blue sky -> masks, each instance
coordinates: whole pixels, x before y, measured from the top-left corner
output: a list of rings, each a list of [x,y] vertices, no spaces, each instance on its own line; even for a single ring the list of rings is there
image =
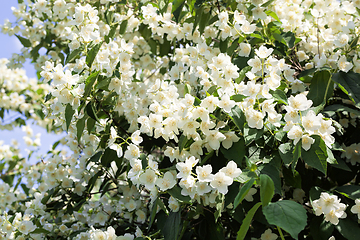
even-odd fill
[[[10,37],[0,32],[0,58],[10,58],[13,53],[21,53],[20,49],[23,48],[21,44],[15,36]],[[42,128],[35,125],[31,125],[35,136],[39,132],[41,135],[41,149],[39,153],[42,154],[48,151],[51,145],[55,142],[60,139],[60,136],[52,134],[48,134],[45,129]],[[26,146],[23,139],[24,133],[19,127],[11,131],[0,131],[0,140],[4,140],[5,144],[10,144],[12,139],[16,139],[20,144],[21,152],[25,157],[25,150]],[[12,15],[11,6],[17,6],[17,0],[8,0],[1,2],[0,15],[0,25],[3,25],[5,19],[9,19],[11,22],[15,22],[16,18]],[[36,73],[29,61],[24,65],[28,78],[32,78],[36,76]],[[15,115],[17,113],[13,112],[9,115],[5,117],[5,121]],[[33,158],[32,161],[36,161],[36,158]],[[28,124],[32,124],[29,121]]]

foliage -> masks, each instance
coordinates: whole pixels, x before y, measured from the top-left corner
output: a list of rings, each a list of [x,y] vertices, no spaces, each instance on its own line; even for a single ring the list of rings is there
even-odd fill
[[[13,11],[18,20],[14,23],[5,22],[1,32],[17,37],[24,47],[21,54],[0,62],[0,118],[4,119],[5,112],[16,111],[24,117],[1,125],[5,128],[21,125],[28,133],[28,144],[39,147],[24,119],[33,119],[50,132],[67,132],[66,138],[55,143],[44,159],[35,165],[28,165],[15,146],[0,144],[0,205],[1,209],[0,234],[4,239],[211,239],[330,239],[356,239],[360,230],[358,223],[360,216],[359,184],[360,142],[358,131],[360,107],[360,66],[358,41],[360,1],[314,1],[179,0],[138,1],[134,0],[40,0],[20,1]],[[38,80],[29,80],[19,68],[26,58],[30,58],[38,72]],[[71,153],[67,154],[56,149],[59,144],[69,146]]]

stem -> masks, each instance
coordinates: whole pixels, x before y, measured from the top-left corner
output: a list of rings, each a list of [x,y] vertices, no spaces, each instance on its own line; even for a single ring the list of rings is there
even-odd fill
[[[331,78],[330,76],[328,83],[326,87],[325,95],[324,96],[324,101],[323,99],[325,105],[326,103],[326,97],[328,92],[329,86],[331,82]]]
[[[282,232],[281,228],[278,226],[277,227],[277,228],[279,232],[280,236],[282,240],[286,240],[285,239]]]

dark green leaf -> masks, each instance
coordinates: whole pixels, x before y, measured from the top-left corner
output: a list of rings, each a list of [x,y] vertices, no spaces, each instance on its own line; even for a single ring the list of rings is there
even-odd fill
[[[334,85],[331,80],[331,75],[329,71],[327,70],[322,70],[324,71],[319,71],[315,73],[310,86],[310,90],[307,96],[307,98],[313,101],[313,106],[317,106],[324,102],[325,103],[333,94],[333,85]]]
[[[269,6],[273,1],[274,3],[274,0],[270,0],[266,2],[261,5],[261,7],[265,7]]]
[[[229,38],[228,38],[224,40],[220,39],[219,47],[221,52],[224,53],[227,51]]]
[[[16,34],[15,35],[19,40],[24,47],[31,47],[31,43],[30,40]]]
[[[278,89],[274,91],[269,92],[271,93],[271,94],[277,101],[282,103],[288,105],[288,103],[287,99],[288,99],[285,93],[281,90]]]
[[[336,188],[335,190],[340,193],[349,198],[354,199],[352,200],[359,199],[360,197],[360,186],[358,185],[344,185],[346,186],[341,186]]]
[[[243,68],[242,68],[240,72],[239,73],[239,77],[235,80],[237,84],[238,84],[245,79],[246,73],[252,69],[252,67],[251,66],[247,66]]]
[[[293,145],[290,143],[284,143],[279,146],[279,153],[281,158],[286,166],[289,166],[293,161],[293,152],[292,154],[293,149]]]
[[[98,117],[97,116],[95,108],[93,104],[93,102],[89,102],[85,108],[87,114],[93,119],[99,122],[100,121]],[[89,132],[89,127],[88,130]]]
[[[300,157],[302,153],[302,143],[300,139],[299,141],[294,148],[293,153],[293,164],[295,164],[296,166],[297,162],[297,161]]]
[[[211,10],[207,12],[203,11],[201,15],[201,18],[199,24],[199,30],[200,34],[203,34],[205,28],[208,24],[211,14]]]
[[[300,73],[298,76],[298,78],[299,78],[313,74],[315,71],[316,73],[317,68],[310,68],[312,69],[308,69],[301,72]]]
[[[88,134],[90,134],[94,128],[95,124],[96,121],[92,118],[88,118],[87,123],[87,128]]]
[[[355,102],[356,106],[360,107],[360,83],[359,78],[360,80],[360,74],[358,73],[350,72],[346,73],[341,71],[334,74],[333,74],[332,78],[335,82],[339,84],[341,89]]]
[[[185,0],[175,0],[173,1],[172,10],[173,14],[176,22],[178,23],[180,19],[180,14],[185,3]]]
[[[95,45],[95,46],[88,51],[86,58],[86,63],[89,68],[91,68],[91,66],[93,62],[94,61],[96,56],[99,51],[102,44],[102,42]]]
[[[272,164],[264,164],[258,167],[258,168],[260,176],[265,174],[270,177],[274,185],[275,191],[275,193],[280,194],[281,194],[282,189],[281,186],[281,182],[280,173],[278,167],[277,167]],[[274,192],[274,188],[272,191]]]
[[[89,160],[89,161],[97,163],[99,162],[99,160],[103,153],[103,151],[100,151],[98,152],[92,156]]]
[[[335,226],[336,228],[340,233],[343,236],[347,239],[350,240],[358,240],[360,235],[360,228],[358,223],[354,221],[349,218],[345,218],[347,219],[339,219],[339,223]]]
[[[51,99],[52,97],[52,93],[48,93],[45,97],[45,102],[44,100],[45,103]]]
[[[126,30],[128,24],[128,20],[123,20],[120,25],[120,29],[119,32],[120,34],[124,34]]]
[[[242,133],[244,132],[244,127],[246,118],[245,115],[241,109],[236,105],[236,106],[232,108],[230,113],[229,114],[230,117],[235,124]]]
[[[304,229],[307,224],[307,218],[306,211],[303,206],[293,201],[289,200],[284,200],[272,203],[267,206],[263,208],[263,213],[265,217],[269,224],[272,224],[278,226],[288,232],[293,238],[298,239],[298,234]]]
[[[66,127],[66,129],[67,131],[69,127],[74,113],[75,113],[75,109],[74,111],[71,105],[71,104],[67,104],[65,110]]]
[[[241,139],[237,142],[233,142],[233,145],[228,149],[226,149],[222,146],[220,149],[226,159],[231,160],[232,160],[237,163],[238,166],[241,166],[243,158],[244,158],[245,154],[245,143],[243,138],[239,138]]]
[[[313,239],[322,240],[328,240],[331,236],[333,232],[334,228],[334,225],[330,222],[326,222],[322,215],[317,217],[314,217],[310,224],[310,233],[313,238]]]
[[[239,192],[235,198],[234,201],[234,210],[239,205],[248,193],[251,188],[253,185],[255,181],[255,178],[252,178],[244,184],[241,188]]]
[[[306,163],[310,166],[315,168],[320,171],[326,175],[327,169],[327,159],[328,157],[327,152],[327,148],[325,143],[321,138],[320,136],[316,135],[312,135],[311,137],[315,139],[315,141],[312,145],[310,149],[307,151],[303,149],[302,148],[301,155],[301,156],[305,162]]]
[[[236,240],[243,240],[245,237],[249,228],[251,222],[257,210],[261,205],[261,202],[259,202],[253,206],[247,214],[241,225],[241,226],[237,234],[237,236]]]
[[[197,9],[201,7],[201,5],[206,1],[204,0],[196,0],[195,4],[194,5],[195,9]]]
[[[189,196],[183,196],[181,193],[181,188],[177,186],[175,186],[171,189],[167,190],[167,191],[170,195],[176,199],[181,201],[183,202],[190,203],[191,199]]]
[[[74,63],[75,61],[75,59],[80,58],[80,54],[81,54],[83,50],[82,48],[79,48],[74,50],[68,55],[67,56],[67,57],[65,61],[65,64],[70,63]]]
[[[263,129],[259,129],[251,128],[246,125],[245,125],[243,133],[244,133],[245,143],[246,146],[250,144],[250,143],[259,139],[263,136]]]
[[[86,99],[89,95],[93,86],[93,85],[95,82],[99,74],[99,71],[93,73],[86,79],[85,83],[84,98]]]
[[[289,32],[284,33],[280,34],[282,35],[282,40],[283,38],[289,48],[293,48],[295,43],[295,35],[294,33],[289,31]]]
[[[78,120],[76,124],[77,130],[77,138],[79,144],[80,142],[80,140],[85,127],[85,122],[87,118],[87,116],[84,116],[84,117]]]
[[[181,229],[181,217],[180,212],[171,212],[168,217],[162,230],[163,235],[165,240],[177,240]]]
[[[184,135],[181,135],[180,137],[178,147],[179,145],[179,152],[181,155],[181,153],[183,149],[187,143],[189,139]]]

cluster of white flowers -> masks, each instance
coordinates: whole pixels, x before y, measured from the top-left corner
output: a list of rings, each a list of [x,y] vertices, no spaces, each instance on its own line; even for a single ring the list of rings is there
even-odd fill
[[[244,136],[238,131],[227,127],[232,124],[229,116],[236,105],[245,115],[246,127],[257,130],[266,129],[286,132],[295,145],[300,141],[307,152],[315,141],[312,135],[319,135],[330,149],[334,142],[332,121],[310,109],[313,102],[307,98],[304,83],[295,77],[295,69],[277,56],[274,49],[261,44],[255,48],[245,39],[257,30],[256,19],[267,25],[274,19],[268,16],[261,0],[251,1],[254,6],[248,13],[248,1],[238,1],[237,9],[233,13],[220,9],[217,20],[203,29],[203,33],[191,23],[184,21],[177,23],[172,20],[172,3],[162,12],[152,4],[143,5],[137,14],[130,8],[125,11],[118,0],[102,1],[99,7],[67,0],[37,0],[27,6],[21,3],[18,9],[13,10],[18,19],[24,20],[14,27],[7,21],[1,31],[10,34],[20,34],[30,42],[30,47],[23,49],[23,56],[16,58],[19,63],[39,46],[45,46],[45,39],[49,32],[55,36],[54,47],[59,41],[69,46],[70,53],[78,53],[74,60],[66,64],[59,51],[50,51],[51,60],[43,56],[37,58],[36,65],[41,77],[50,84],[38,84],[24,77],[22,70],[8,70],[6,60],[0,60],[0,107],[29,113],[34,119],[39,120],[27,98],[38,101],[50,92],[53,98],[46,112],[48,119],[68,133],[62,144],[67,144],[72,152],[69,156],[52,150],[53,156],[33,167],[25,165],[20,171],[32,196],[21,207],[25,214],[21,223],[14,221],[8,226],[4,223],[1,230],[9,237],[15,228],[26,237],[36,228],[32,220],[41,216],[40,226],[49,232],[55,230],[65,237],[72,232],[92,228],[77,235],[74,239],[132,239],[142,235],[140,228],[135,235],[116,236],[114,228],[102,229],[114,211],[121,221],[145,223],[156,200],[163,201],[159,196],[176,187],[181,189],[180,193],[205,206],[214,207],[221,196],[227,194],[229,188],[242,171],[235,161],[223,162],[218,172],[213,172],[213,165],[199,162],[204,154],[230,148]],[[358,20],[353,16],[356,4],[345,1],[316,1],[310,11],[311,1],[288,1],[276,0],[271,8],[278,15],[286,30],[294,30],[301,39],[296,56],[301,70],[327,65],[345,72],[351,71],[360,72],[360,61],[355,51],[351,52],[352,64],[343,54],[358,31]],[[321,198],[312,202],[317,215],[324,214],[326,220],[334,224],[346,216],[344,205],[335,197],[323,192]],[[61,225],[55,222],[45,205],[62,197],[72,204],[70,199],[85,198],[90,200],[82,205],[81,211],[70,214],[60,210]],[[164,139],[167,144],[159,151],[170,160],[171,168],[163,170],[159,167],[162,159],[155,153],[143,154],[141,145],[145,136]],[[101,108],[101,101],[108,98],[114,100],[90,128],[91,121],[78,125],[81,119],[91,119],[84,107],[92,103]],[[17,191],[8,191],[10,187],[4,183],[0,188],[0,206],[7,206],[27,197]],[[215,40],[218,35],[221,40],[244,38],[235,54],[220,51]],[[104,167],[101,160],[90,160],[108,149],[114,150],[119,160]],[[344,156],[353,164],[360,162],[358,146],[354,144],[345,148]],[[191,44],[170,45],[169,52],[156,56],[161,49],[153,48],[151,40],[166,45],[180,40],[191,41]],[[279,104],[271,94],[280,88],[286,88],[289,97]],[[181,201],[170,195],[166,206],[175,213],[181,209]],[[0,144],[0,159],[11,159],[14,152],[10,147]],[[232,57],[246,60],[249,70],[242,76]],[[109,194],[95,193],[103,181],[110,179]],[[120,134],[117,116],[124,116],[129,126],[122,130],[127,137]],[[29,145],[41,145],[33,140],[31,130],[24,128],[28,135],[26,139]],[[274,239],[278,236],[267,229],[260,239]],[[251,202],[257,190],[252,187],[245,199]],[[57,191],[57,197],[43,201],[48,193]],[[117,175],[118,164],[126,170],[126,174]],[[68,120],[66,109],[70,106],[74,112]],[[303,202],[302,193],[294,194],[294,199]],[[88,79],[96,75],[93,85],[87,87]],[[98,175],[102,176],[94,184],[88,182]],[[186,146],[177,146],[184,138],[188,140]],[[91,64],[88,58],[98,48]],[[359,202],[352,212],[357,213]],[[48,17],[47,21],[43,19],[44,14]],[[18,93],[25,89],[24,95]],[[240,95],[241,101],[235,100]]]
[[[345,213],[346,205],[342,203],[340,203],[340,199],[335,195],[331,195],[325,192],[322,192],[319,199],[313,201],[312,204],[314,209],[317,216],[324,214],[325,218],[325,221],[330,222],[336,226],[339,222],[339,218],[346,218],[347,214]]]
[[[344,151],[341,155],[342,158],[346,158],[346,161],[351,163],[351,165],[355,165],[356,163],[360,163],[360,143],[356,144],[357,143],[354,143],[349,146],[347,146],[343,145],[343,149]]]

